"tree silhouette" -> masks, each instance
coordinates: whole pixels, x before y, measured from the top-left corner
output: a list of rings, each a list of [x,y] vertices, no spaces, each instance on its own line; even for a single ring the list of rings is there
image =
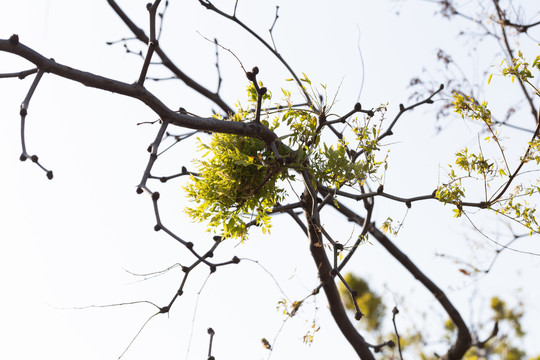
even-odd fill
[[[1,76],[33,79],[20,108],[22,161],[31,161],[44,170],[47,178],[53,179],[53,172],[42,159],[29,151],[25,134],[27,117],[32,116],[29,105],[43,78],[51,74],[94,88],[139,100],[155,113],[159,120],[137,119],[139,123],[149,123],[158,128],[154,139],[148,148],[149,158],[135,192],[150,196],[155,220],[154,231],[164,232],[190,253],[190,257],[181,259],[183,278],[168,302],[163,304],[145,301],[155,307],[155,312],[142,327],[158,315],[169,313],[185,293],[190,276],[195,269],[207,268],[211,275],[221,267],[242,263],[243,258],[217,259],[220,247],[225,241],[248,241],[250,229],[257,228],[270,233],[274,215],[288,216],[308,240],[309,251],[317,270],[319,285],[300,300],[280,302],[287,318],[293,318],[307,300],[324,292],[331,316],[360,359],[375,359],[377,353],[402,358],[402,343],[395,319],[400,310],[393,308],[394,334],[383,338],[370,335],[378,326],[377,319],[387,310],[365,281],[345,272],[345,268],[366,243],[377,242],[434,297],[450,320],[448,346],[440,359],[457,359],[478,354],[498,333],[498,321],[513,321],[519,325],[520,317],[500,301],[491,304],[497,316],[491,333],[481,338],[435,280],[436,274],[428,274],[397,246],[391,235],[398,233],[402,224],[388,218],[378,225],[373,218],[380,198],[411,208],[418,203],[433,202],[452,208],[455,217],[470,217],[487,213],[510,219],[536,237],[539,230],[534,206],[539,190],[535,173],[540,157],[538,91],[534,79],[540,68],[540,57],[530,60],[511,45],[510,38],[530,33],[540,22],[526,23],[498,1],[491,2],[491,15],[477,19],[460,10],[458,4],[448,1],[439,2],[442,16],[450,18],[460,17],[472,22],[503,45],[506,60],[499,73],[517,82],[519,92],[532,119],[526,126],[511,123],[512,110],[503,118],[496,117],[466,80],[453,77],[442,79],[443,85],[416,78],[411,82],[417,90],[410,104],[400,104],[396,112],[384,105],[347,104],[349,111],[335,113],[335,99],[328,95],[324,86],[316,86],[308,75],[296,71],[278,50],[273,32],[279,17],[278,6],[269,30],[269,40],[258,34],[236,13],[242,5],[235,1],[233,11],[229,12],[209,1],[198,1],[212,15],[229,20],[259,42],[262,49],[276,59],[287,71],[290,88],[281,90],[264,87],[265,69],[254,67],[246,69],[241,59],[214,39],[216,54],[227,54],[236,58],[245,75],[244,79],[234,79],[247,85],[247,105],[230,106],[221,95],[222,75],[217,61],[218,85],[216,91],[210,90],[181,70],[179,63],[169,57],[160,43],[161,30],[168,3],[157,0],[147,5],[149,23],[146,31],[139,27],[114,0],[108,0],[109,5],[134,36],[109,45],[123,44],[128,52],[141,57],[141,68],[134,83],[127,83],[62,64],[34,50],[15,34],[0,42],[0,50],[28,60],[34,68]],[[389,164],[387,149],[398,125],[417,108],[434,107],[435,100],[443,106],[435,105],[438,116],[447,116],[451,109],[469,121],[476,122],[489,145],[479,142],[475,149],[456,149],[455,162],[438,186],[413,196],[404,196],[386,189],[385,182]],[[160,184],[183,178],[183,188],[192,202],[185,212],[192,219],[207,224],[214,242],[207,249],[184,237],[162,214]],[[150,76],[153,67],[166,68],[171,77],[207,99],[217,108],[205,116],[197,115],[186,105],[174,109],[148,88],[148,82],[169,80]],[[174,174],[157,175],[156,165],[169,148],[165,143],[181,146],[192,136],[199,136],[199,153],[195,154],[196,166],[182,163]],[[516,142],[523,150],[516,156],[507,152],[501,132],[507,127],[517,127],[530,133],[527,139],[517,138]],[[332,228],[342,226],[324,219],[337,213],[343,223],[354,223],[361,229],[350,239],[335,238]],[[437,56],[446,69],[458,65],[441,50]],[[212,342],[216,333],[209,327],[210,342],[208,358],[213,358]],[[133,50],[135,41],[145,44],[146,50],[139,52]],[[310,342],[316,329],[315,322],[303,341]],[[270,351],[275,345],[264,337],[261,344]],[[356,321],[362,324],[364,315],[368,318],[366,328],[357,327]],[[498,246],[497,253],[512,247],[509,243]],[[181,135],[174,135],[175,129],[189,129]],[[493,352],[501,354],[509,345]],[[461,270],[470,277],[471,271]]]

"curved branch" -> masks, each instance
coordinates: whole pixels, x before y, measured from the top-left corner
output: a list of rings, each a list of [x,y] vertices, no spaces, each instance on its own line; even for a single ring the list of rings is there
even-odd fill
[[[457,340],[451,347],[446,354],[440,358],[444,360],[453,360],[461,359],[465,353],[471,346],[472,340],[470,332],[459,312],[450,301],[442,290],[434,283],[400,250],[395,246],[391,240],[372,224],[369,231],[386,250],[397,260],[419,281],[429,290],[444,309],[458,329]],[[363,218],[339,202],[337,205],[332,204],[336,210],[344,215],[351,221],[360,225],[364,222]]]
[[[432,92],[430,96],[425,99],[406,107],[402,104],[399,105],[400,110],[384,133],[380,134],[377,138],[377,142],[379,142],[386,137],[394,134],[392,130],[395,125],[401,116],[406,112],[412,110],[417,107],[424,104],[433,104],[433,97],[444,89],[444,85],[442,83],[438,89]],[[357,152],[353,155],[352,159],[353,163],[358,157],[364,153],[363,149],[362,151]]]
[[[241,21],[236,17],[236,6],[233,15],[229,15],[219,9],[215,6],[208,0],[199,0],[200,4],[209,10],[213,11],[222,16],[236,23],[244,29],[251,35],[255,38],[269,50],[285,67],[289,72],[301,89],[310,107],[312,105],[310,97],[302,83],[294,71],[281,55],[273,47],[250,28]],[[276,12],[276,19],[277,17],[277,10]]]
[[[172,73],[190,87],[213,102],[228,114],[233,114],[236,112],[222,100],[218,93],[215,93],[207,89],[194,80],[178,68],[157,43],[154,49],[154,51],[161,59],[164,66],[168,68]],[[133,33],[137,39],[146,44],[149,44],[149,39],[145,32],[134,23],[125,13],[114,0],[106,0],[112,8]]]
[[[17,55],[35,64],[39,69],[80,83],[87,86],[112,92],[140,100],[155,112],[164,121],[177,126],[198,130],[233,134],[238,135],[259,138],[270,144],[277,138],[276,134],[260,123],[248,122],[236,122],[217,119],[213,117],[201,117],[171,110],[160,100],[143,86],[136,84],[129,84],[91,73],[82,71],[56,62],[52,59],[48,59],[32,49],[19,42],[16,34],[8,40],[0,40],[0,50]]]
[[[500,24],[503,37],[503,41],[507,51],[510,58],[508,63],[511,64],[514,58],[513,51],[509,43],[505,28],[507,21],[508,21],[499,5],[498,0],[493,0],[493,3],[496,9]],[[517,78],[518,82],[526,100],[531,108],[531,112],[537,124],[539,120],[538,117],[538,113],[534,104],[532,98],[527,91],[523,82],[518,76]]]
[[[327,298],[331,314],[340,330],[362,360],[374,360],[374,357],[369,348],[369,344],[365,340],[359,333],[357,329],[351,322],[345,309],[333,276],[332,266],[326,254],[322,241],[321,226],[319,217],[319,213],[315,204],[316,200],[307,187],[302,197],[302,204],[308,225],[308,236],[310,243],[310,248],[311,254],[315,262],[321,283],[323,289]],[[305,177],[304,181],[310,184],[310,179]],[[305,172],[304,177],[309,176]]]

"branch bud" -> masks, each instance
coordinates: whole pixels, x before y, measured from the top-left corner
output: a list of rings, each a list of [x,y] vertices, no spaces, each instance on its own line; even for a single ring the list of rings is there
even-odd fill
[[[19,38],[17,34],[13,34],[9,39],[10,44],[15,45],[13,46],[19,45]]]

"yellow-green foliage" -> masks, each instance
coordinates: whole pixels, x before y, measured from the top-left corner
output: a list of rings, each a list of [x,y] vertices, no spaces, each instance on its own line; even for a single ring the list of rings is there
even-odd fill
[[[498,331],[496,336],[492,338],[480,348],[474,346],[469,349],[463,358],[466,360],[485,360],[489,359],[512,360],[526,360],[526,354],[524,350],[518,347],[516,339],[524,337],[525,333],[521,325],[521,321],[524,314],[519,306],[513,309],[508,307],[506,302],[497,297],[492,297],[490,306],[493,313],[492,319],[498,323]],[[456,329],[455,325],[449,319],[444,326],[447,332],[446,340],[452,342]],[[538,360],[538,356],[529,360]]]
[[[506,302],[497,297],[493,297],[491,300],[491,308],[494,312],[494,320],[499,321],[508,321],[512,326],[515,332],[518,337],[523,337],[525,334],[521,326],[521,319],[523,316],[523,312],[516,309],[508,309]]]
[[[540,228],[535,216],[536,208],[526,200],[538,195],[540,191],[540,186],[531,179],[528,184],[519,182],[523,177],[517,176],[524,173],[524,166],[531,161],[540,164],[540,142],[536,136],[529,142],[526,150],[520,158],[513,161],[507,157],[497,123],[492,120],[492,116],[486,102],[480,102],[472,97],[458,93],[454,93],[454,111],[464,118],[478,121],[483,124],[485,130],[489,135],[478,143],[478,152],[473,152],[466,148],[456,152],[455,166],[449,165],[448,181],[437,188],[435,195],[437,199],[446,204],[452,204],[456,206],[454,210],[455,216],[459,217],[464,213],[465,193],[465,182],[480,182],[484,189],[482,202],[479,206],[495,212],[516,222],[527,228],[531,234],[540,232]],[[500,65],[506,64],[501,70],[502,76],[510,76],[513,82],[516,77],[523,83],[533,89],[535,95],[540,96],[540,92],[530,80],[534,78],[532,70],[540,71],[540,55],[530,65],[524,58],[520,51],[517,58],[513,59],[510,64],[505,61]],[[487,156],[483,149],[489,148],[490,144],[498,148],[499,156]]]
[[[225,237],[235,237],[245,240],[247,234],[246,223],[254,219],[262,228],[263,232],[269,230],[270,226],[268,212],[276,202],[280,201],[284,195],[284,190],[277,187],[276,182],[282,175],[280,166],[263,141],[258,139],[227,134],[214,134],[209,144],[200,143],[200,149],[207,150],[202,159],[198,161],[199,177],[191,176],[191,182],[186,186],[187,196],[197,203],[196,207],[186,209],[187,214],[194,219],[200,221],[208,221],[208,226],[217,230]]]
[[[279,180],[294,180],[295,172],[309,170],[314,187],[321,184],[338,188],[344,185],[353,186],[362,185],[366,178],[376,176],[379,169],[384,162],[375,162],[375,154],[378,150],[379,126],[370,124],[373,113],[362,121],[351,119],[348,124],[355,139],[355,144],[348,144],[344,138],[331,146],[321,142],[321,131],[332,107],[317,101],[315,95],[311,100],[314,106],[302,108],[293,105],[290,92],[283,90],[286,106],[269,111],[261,110],[260,124],[277,133],[278,129],[283,133],[274,144],[268,144],[259,139],[227,134],[213,134],[209,143],[200,142],[199,150],[206,152],[197,162],[199,174],[191,177],[191,181],[186,187],[187,197],[198,205],[186,209],[187,214],[196,221],[207,222],[210,229],[226,238],[239,238],[243,241],[247,236],[247,223],[254,221],[266,233],[270,227],[270,218],[268,213],[276,203],[283,200],[286,194]],[[229,121],[253,121],[258,94],[252,83],[247,89],[249,106],[246,110],[239,105],[236,113]],[[353,160],[346,150],[346,145],[360,152],[361,156]],[[271,94],[267,91],[262,100],[271,101]],[[309,79],[304,75],[302,82],[311,86]],[[375,111],[383,112],[384,106]],[[271,120],[272,113],[278,114]]]

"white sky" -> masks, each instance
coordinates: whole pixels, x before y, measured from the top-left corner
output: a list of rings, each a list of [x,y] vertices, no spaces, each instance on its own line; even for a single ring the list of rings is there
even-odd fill
[[[153,232],[154,220],[150,198],[134,193],[148,159],[146,149],[158,130],[156,126],[135,126],[138,122],[155,120],[155,116],[140,103],[45,74],[30,104],[27,122],[27,147],[56,175],[52,182],[33,163],[20,163],[19,106],[32,80],[0,79],[0,186],[4,191],[0,207],[0,359],[117,359],[155,308],[145,305],[79,310],[62,309],[145,300],[164,306],[170,301],[184,274],[178,269],[146,282],[125,272],[148,273],[179,263],[190,265],[194,258],[162,232]],[[278,3],[280,17],[274,33],[277,47],[295,70],[308,74],[314,83],[326,83],[332,95],[341,84],[336,112],[346,112],[355,104],[363,74],[365,79],[360,102],[367,108],[390,102],[389,118],[397,111],[400,101],[408,105],[408,81],[434,65],[437,47],[444,47],[472,75],[499,61],[492,42],[482,46],[481,55],[462,52],[465,41],[454,36],[466,23],[450,22],[433,15],[436,9],[426,2],[318,1],[239,2],[238,15],[266,38]],[[183,296],[178,299],[169,315],[153,318],[126,354],[123,359],[204,359],[208,354],[208,326],[216,330],[213,355],[217,358],[257,359],[269,357],[259,342],[262,337],[274,339],[284,319],[274,308],[283,295],[264,270],[248,260],[238,265],[219,268],[197,298],[208,269],[199,268],[191,274]],[[487,320],[489,297],[496,293],[513,305],[524,300],[527,314],[525,329],[531,332],[525,344],[534,354],[540,353],[538,324],[540,296],[537,286],[540,258],[504,251],[491,273],[479,282],[472,282],[457,270],[460,266],[433,254],[442,253],[490,262],[489,242],[472,230],[469,224],[451,219],[451,209],[432,203],[415,204],[396,243],[447,292],[468,322]],[[136,56],[125,54],[121,45],[106,47],[105,42],[132,35],[104,1],[22,0],[5,2],[0,17],[0,39],[17,32],[22,43],[63,64],[127,82],[136,81],[141,62]],[[246,67],[259,66],[261,79],[277,98],[289,75],[268,52],[230,23],[203,9],[196,1],[170,3],[160,44],[180,68],[211,89],[217,85],[214,46],[199,35],[217,39],[240,58]],[[434,117],[427,107],[405,115],[391,140],[391,168],[384,186],[389,192],[404,196],[429,194],[437,185],[444,165],[461,145],[475,146],[477,129],[459,120],[447,121],[444,133],[437,135]],[[234,255],[260,261],[275,277],[291,300],[300,300],[318,284],[305,237],[288,218],[275,218],[271,237],[254,232],[246,245],[225,242],[216,253],[215,262],[227,261]],[[437,303],[375,243],[361,248],[349,269],[368,279],[391,307],[398,300],[401,325],[425,326],[420,314],[425,312],[436,333],[438,324],[446,319]],[[351,358],[355,355],[327,314],[326,300],[322,294],[283,327],[271,359],[289,359],[301,354],[312,359]],[[149,184],[162,194],[162,221],[186,240],[193,241],[201,254],[212,244],[202,225],[191,224],[184,214],[183,180]],[[195,113],[210,114],[209,103],[177,82],[146,83],[173,108],[181,106]],[[243,98],[246,81],[234,58],[221,50],[222,92],[229,105]],[[169,153],[155,168],[156,176],[174,173],[193,159],[192,142]],[[122,5],[142,29],[147,29],[146,1],[125,1]],[[406,208],[377,199],[377,223],[389,216],[401,220]],[[347,238],[354,228],[330,212],[322,219],[339,238]],[[30,68],[24,61],[0,53],[0,73]],[[316,316],[322,328],[309,348],[300,341]],[[539,252],[538,237],[517,243],[517,248]],[[496,76],[492,86],[500,91],[508,84]],[[359,38],[365,65],[363,73],[357,46]],[[508,100],[493,91],[493,104]],[[232,11],[232,4],[216,1],[216,5]],[[488,334],[492,325],[487,322],[483,334]],[[169,75],[157,69],[154,74]]]

